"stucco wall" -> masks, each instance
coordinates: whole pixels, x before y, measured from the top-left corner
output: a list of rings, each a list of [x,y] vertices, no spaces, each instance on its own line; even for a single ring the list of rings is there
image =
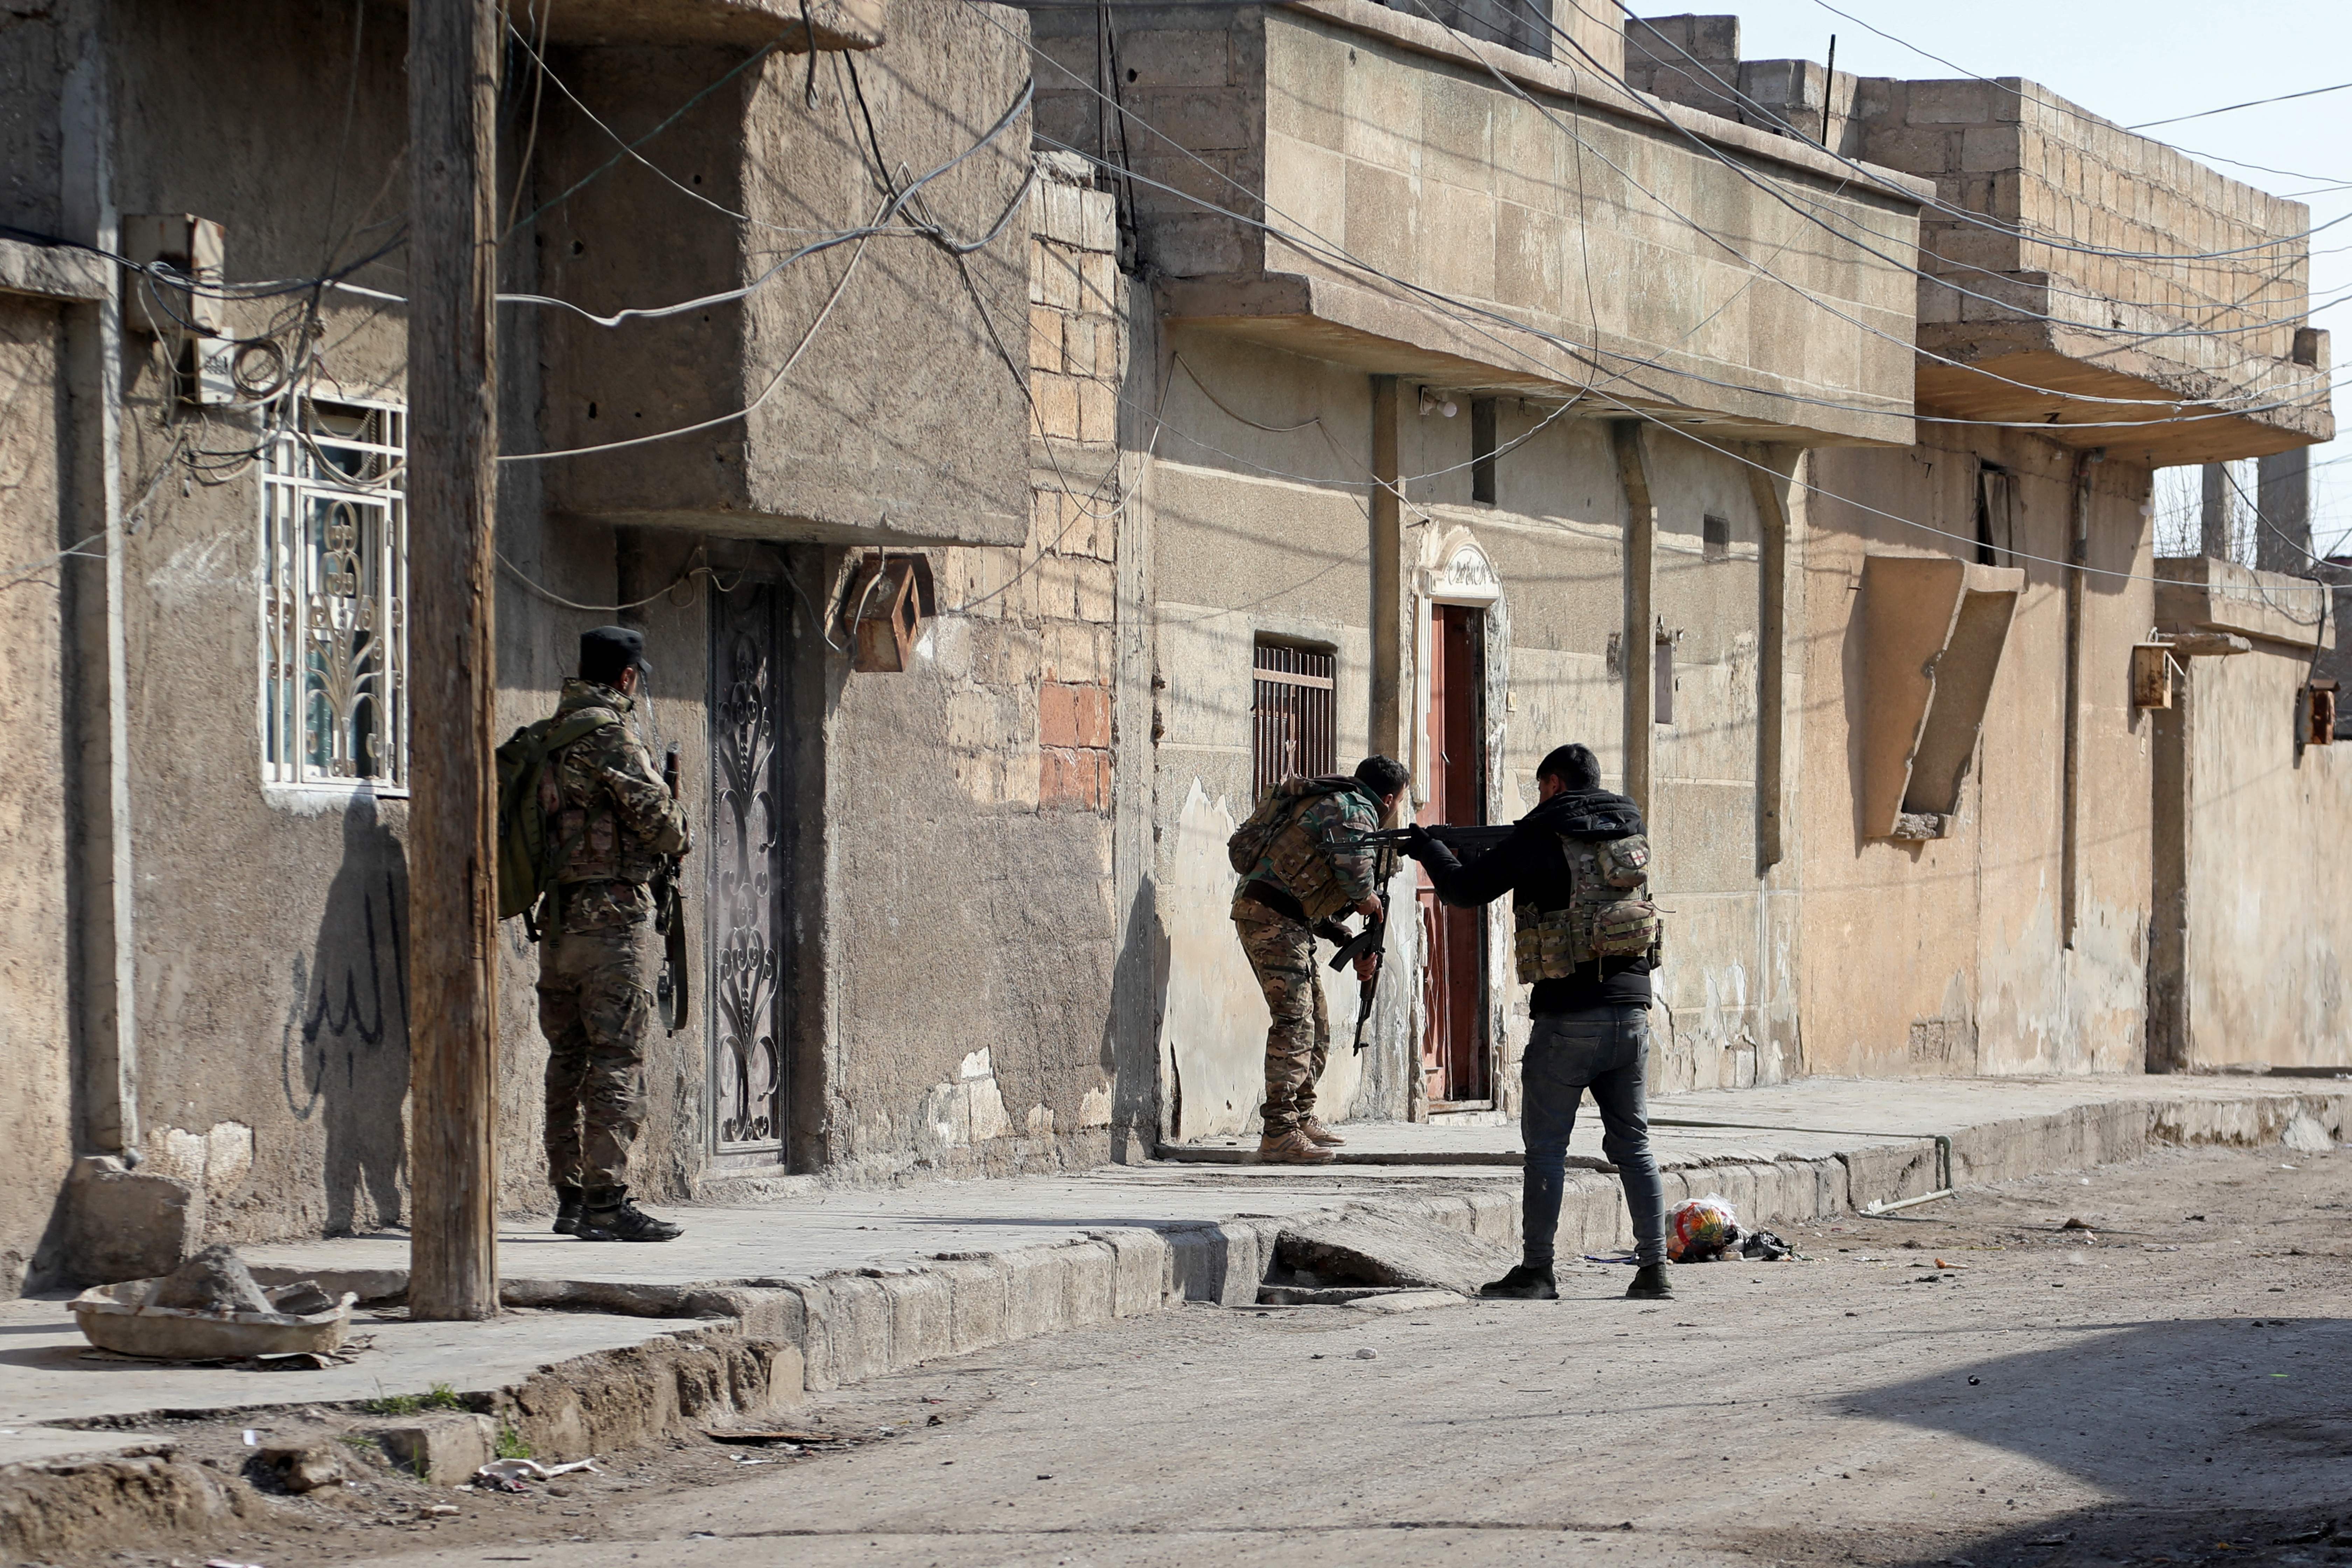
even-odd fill
[[[1803,500],[1806,697],[1801,734],[1803,1070],[1868,1075],[2130,1070],[2141,1066],[2149,894],[2150,720],[2130,707],[2128,651],[2153,619],[2147,470],[2114,461],[2094,468],[2082,658],[2080,885],[2073,944],[2065,944],[2062,917],[2066,573],[2072,455],[2028,437],[2011,437],[1977,447],[1927,444],[1903,453],[1816,452],[1799,476],[1820,489]],[[2016,534],[1996,562],[2026,572],[1957,820],[1945,838],[1922,842],[1865,837],[1855,801],[1870,661],[1859,601],[1866,554],[1974,553],[1979,460],[1999,462],[2017,476]]]
[[[1264,1095],[1265,1004],[1228,919],[1234,881],[1224,841],[1252,808],[1253,645],[1260,632],[1326,646],[1335,651],[1336,747],[1342,768],[1364,755],[1370,720],[1367,475],[1372,402],[1367,378],[1337,366],[1180,331],[1171,335],[1164,413],[1150,479],[1157,658],[1153,679],[1158,911],[1167,944],[1159,1053],[1170,1084],[1171,1131],[1184,1139],[1253,1126]],[[1361,1064],[1342,1046],[1334,1057],[1318,1101],[1327,1116],[1355,1110]],[[1356,988],[1333,977],[1324,984],[1335,1037],[1353,1037]],[[1401,1001],[1409,989],[1390,976],[1383,997]],[[1280,434],[1240,421],[1283,426],[1320,420]],[[1221,413],[1212,396],[1242,416]]]
[[[44,1249],[55,1215],[54,1201],[73,1155],[67,898],[68,816],[66,795],[63,574],[52,558],[62,545],[56,437],[60,413],[61,310],[54,304],[0,295],[0,724],[10,737],[8,764],[0,771],[0,928],[10,933],[0,948],[0,1297],[16,1294],[29,1271],[55,1268],[54,1249]]]
[[[2321,600],[2305,579],[2191,561],[2166,566],[2204,567],[2257,597],[2223,604],[2224,594],[2160,589],[2159,614],[2184,630],[2219,621],[2252,633],[2251,652],[2189,658],[2174,683],[2175,709],[2157,713],[2160,761],[2155,805],[2158,831],[2175,839],[2159,866],[2159,972],[2152,1023],[2164,1065],[2175,1070],[2256,1066],[2343,1066],[2352,1061],[2352,1031],[2343,1020],[2346,988],[2340,909],[2347,851],[2339,826],[2352,800],[2352,756],[2340,745],[2299,745],[2299,694],[2313,668],[2314,644],[2335,641],[2336,627],[2316,626]]]
[[[126,548],[140,1099],[149,1168],[205,1185],[212,1230],[231,1239],[366,1226],[399,1217],[404,1149],[399,1110],[407,1078],[404,800],[262,788],[257,692],[260,667],[258,479],[236,456],[258,438],[251,409],[194,417],[175,402],[155,339],[129,337],[122,492],[153,497]],[[251,48],[243,6],[142,5],[115,54],[117,200],[127,212],[193,212],[225,223],[232,278],[301,277],[382,244],[349,232],[404,212],[405,186],[388,177],[405,133],[404,36],[390,24],[365,34],[355,61],[347,27],[319,25],[277,30],[271,49]],[[398,314],[331,294],[321,305],[323,395],[398,398],[404,337]],[[355,104],[334,211],[328,210],[340,153],[314,89],[326,80],[351,88]],[[231,328],[245,334],[288,327],[284,299],[237,306]],[[174,454],[215,452],[198,484]],[[397,288],[398,273],[377,267],[356,280]]]

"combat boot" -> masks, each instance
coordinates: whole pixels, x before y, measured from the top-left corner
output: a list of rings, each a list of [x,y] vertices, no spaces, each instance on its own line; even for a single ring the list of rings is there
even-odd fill
[[[1258,1153],[1260,1163],[1320,1164],[1333,1163],[1335,1156],[1317,1143],[1300,1128],[1293,1128],[1277,1133],[1270,1131],[1263,1135]]]
[[[556,1215],[551,1228],[555,1235],[577,1235],[583,1205],[583,1192],[578,1185],[559,1185],[555,1189],[558,1201]]]
[[[1665,1265],[1654,1263],[1640,1266],[1625,1294],[1629,1299],[1644,1300],[1672,1300],[1673,1293]]]
[[[682,1227],[646,1214],[627,1199],[625,1187],[601,1189],[589,1194],[575,1235],[583,1241],[667,1242],[683,1235]]]
[[[1316,1117],[1302,1118],[1297,1128],[1314,1143],[1325,1147],[1344,1146],[1347,1141]]]
[[[1549,1267],[1523,1264],[1515,1267],[1501,1279],[1486,1284],[1479,1291],[1483,1299],[1509,1299],[1540,1300],[1559,1300],[1553,1270]]]

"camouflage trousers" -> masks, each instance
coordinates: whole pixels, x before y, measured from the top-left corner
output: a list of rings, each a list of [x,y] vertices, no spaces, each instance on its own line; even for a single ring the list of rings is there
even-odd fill
[[[656,1016],[650,982],[661,957],[661,940],[647,919],[634,923],[548,933],[541,947],[538,993],[541,1027],[551,1047],[545,1078],[545,1143],[551,1183],[593,1188],[627,1185],[628,1159],[643,1114],[639,1088],[643,1058]]]
[[[1265,1131],[1270,1135],[1286,1131],[1315,1114],[1317,1083],[1326,1066],[1329,1049],[1328,1014],[1316,960],[1314,933],[1307,924],[1286,918],[1252,899],[1236,899],[1232,912],[1236,931],[1268,1005],[1271,1017],[1265,1049],[1265,1099],[1262,1110]]]

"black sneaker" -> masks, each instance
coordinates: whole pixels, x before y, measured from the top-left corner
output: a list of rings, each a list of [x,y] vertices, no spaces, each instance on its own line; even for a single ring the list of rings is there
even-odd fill
[[[1523,1264],[1514,1267],[1503,1279],[1484,1285],[1479,1292],[1482,1299],[1508,1299],[1539,1300],[1554,1300],[1559,1299],[1552,1269]]]
[[[555,1235],[575,1235],[579,1229],[583,1205],[583,1193],[580,1187],[560,1185],[555,1188],[558,1200],[556,1216],[551,1228]]]
[[[584,1241],[667,1242],[683,1235],[682,1227],[646,1214],[627,1199],[616,1194],[610,1203],[592,1204],[584,1209],[575,1236]]]
[[[1640,1266],[1625,1294],[1629,1299],[1646,1300],[1672,1300],[1673,1292],[1664,1264],[1647,1264]]]

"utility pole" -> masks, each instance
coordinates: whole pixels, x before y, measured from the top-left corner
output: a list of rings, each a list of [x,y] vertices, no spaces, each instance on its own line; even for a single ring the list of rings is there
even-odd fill
[[[415,1005],[411,1037],[411,1316],[434,1320],[482,1320],[497,1313],[495,1097],[497,1081],[494,552],[496,411],[493,317],[496,268],[494,130],[500,37],[497,0],[412,0],[410,10],[410,240],[408,508],[412,781],[409,944]]]

